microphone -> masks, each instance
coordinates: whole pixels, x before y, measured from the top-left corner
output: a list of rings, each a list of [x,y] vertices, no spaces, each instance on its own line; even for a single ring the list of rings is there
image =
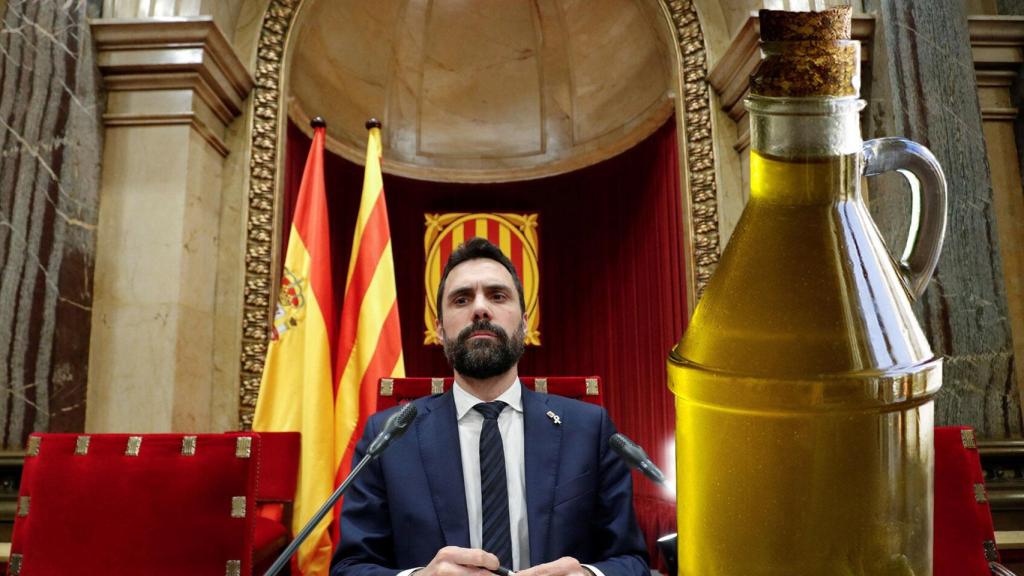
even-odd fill
[[[367,456],[377,457],[389,446],[391,442],[402,436],[406,431],[411,423],[416,418],[417,410],[413,404],[409,403],[403,406],[400,410],[390,416],[385,423],[384,428],[371,443],[367,450]]]
[[[289,545],[278,557],[274,563],[266,572],[264,576],[275,576],[290,560],[299,547],[335,504],[354,479],[368,463],[375,459],[394,441],[401,437],[407,430],[417,414],[417,409],[412,403],[408,403],[387,419],[383,428],[370,444],[365,455],[351,471],[345,480],[334,492],[313,516]]]
[[[665,482],[665,477],[661,470],[656,466],[641,447],[624,435],[620,433],[616,433],[610,437],[609,442],[610,447],[632,468],[637,469],[655,483],[663,485]]]

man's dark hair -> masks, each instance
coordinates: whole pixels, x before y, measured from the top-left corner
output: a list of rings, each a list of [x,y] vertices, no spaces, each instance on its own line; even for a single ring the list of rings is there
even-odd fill
[[[447,278],[453,268],[467,261],[477,259],[489,259],[499,263],[511,274],[518,295],[521,311],[526,312],[523,286],[514,266],[507,256],[496,246],[486,239],[481,237],[475,237],[462,244],[452,252],[444,268],[436,296],[436,307],[438,320],[442,321],[442,301]]]

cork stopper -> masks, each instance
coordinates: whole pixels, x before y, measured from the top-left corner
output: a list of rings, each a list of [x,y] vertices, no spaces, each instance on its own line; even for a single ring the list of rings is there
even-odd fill
[[[750,83],[751,94],[778,97],[845,96],[859,95],[859,43],[851,41],[852,11],[851,6],[840,6],[817,12],[795,12],[764,10],[759,11],[760,29],[764,58],[752,75]]]

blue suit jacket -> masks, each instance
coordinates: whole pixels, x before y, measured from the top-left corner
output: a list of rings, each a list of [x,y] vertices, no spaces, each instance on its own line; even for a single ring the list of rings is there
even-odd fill
[[[607,576],[629,575],[648,576],[646,548],[636,521],[632,503],[632,479],[627,467],[608,446],[608,438],[616,431],[604,408],[562,397],[536,393],[523,387],[526,494],[531,566],[570,556],[600,569]],[[470,547],[470,540],[454,398],[450,392],[416,400],[418,415],[411,428],[355,479],[345,496],[341,524],[341,539],[332,560],[331,576],[390,576],[404,569],[427,565],[442,546]],[[372,415],[356,448],[353,464],[362,458],[370,441],[377,435],[392,410]],[[550,410],[561,418],[558,426],[545,414]]]

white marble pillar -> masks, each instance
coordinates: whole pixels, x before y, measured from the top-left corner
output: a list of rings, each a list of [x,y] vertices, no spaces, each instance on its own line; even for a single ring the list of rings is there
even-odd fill
[[[229,153],[224,141],[226,128],[240,114],[254,81],[211,17],[179,17],[155,20],[114,18],[93,20],[99,65],[108,94],[103,152],[86,428],[90,432],[219,431],[217,415],[210,408],[216,402],[215,337],[219,267],[234,265],[219,261],[219,236],[225,159]]]

